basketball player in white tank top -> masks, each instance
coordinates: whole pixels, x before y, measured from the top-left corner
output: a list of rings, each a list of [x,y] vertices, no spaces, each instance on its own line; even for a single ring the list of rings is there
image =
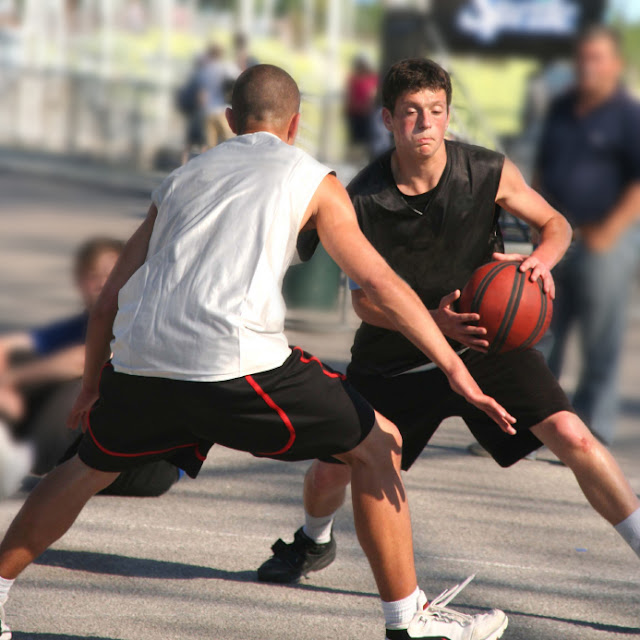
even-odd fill
[[[297,235],[303,229],[315,226],[328,253],[411,341],[445,372],[453,389],[493,418],[501,429],[513,434],[513,418],[492,399],[483,394],[411,288],[396,276],[361,233],[347,192],[328,170],[292,146],[299,124],[299,93],[294,81],[281,69],[263,64],[247,70],[236,83],[228,122],[241,137],[208,152],[171,175],[155,195],[147,217],[128,243],[93,311],[89,326],[83,388],[69,419],[71,427],[80,421],[87,430],[78,455],[49,474],[30,495],[0,545],[0,605],[6,601],[9,588],[17,575],[71,526],[87,501],[127,467],[160,457],[179,462],[195,477],[212,442],[283,460],[333,456],[351,467],[356,531],[376,578],[388,628],[408,628],[408,619],[426,604],[416,582],[408,507],[400,473],[400,440],[393,424],[373,411],[339,375],[298,349],[290,351],[282,334],[285,311],[280,292],[281,280],[294,255]],[[498,638],[507,623],[502,611],[467,618],[487,638]],[[455,636],[448,632],[460,622],[440,620],[436,629],[424,629],[417,613],[416,631],[406,637]],[[11,636],[2,615],[1,640]],[[321,429],[306,429],[307,421],[321,424]]]

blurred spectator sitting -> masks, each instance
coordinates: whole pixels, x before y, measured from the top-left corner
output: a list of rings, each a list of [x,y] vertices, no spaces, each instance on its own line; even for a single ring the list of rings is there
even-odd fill
[[[196,79],[199,95],[199,104],[205,118],[206,138],[207,146],[210,148],[234,136],[226,120],[225,111],[229,101],[228,97],[230,88],[239,74],[238,68],[224,59],[222,48],[217,45],[212,45],[208,49],[203,63],[196,73]]]
[[[3,466],[12,464],[4,452],[9,450],[12,439],[29,443],[32,452],[31,469],[24,469],[38,475],[44,475],[63,459],[73,454],[80,439],[82,429],[71,430],[66,427],[68,413],[79,391],[84,365],[84,345],[89,313],[100,293],[124,246],[121,241],[108,238],[97,238],[84,243],[77,253],[74,268],[75,282],[84,304],[84,309],[81,313],[38,329],[0,336],[0,415],[10,427],[11,433],[0,433],[0,490],[0,494],[7,492],[2,485]],[[121,475],[104,493],[149,496],[164,494],[178,479],[181,472],[172,465],[162,460]]]
[[[364,55],[354,57],[351,73],[347,81],[345,102],[345,112],[347,120],[349,137],[349,159],[353,161],[366,158],[363,152],[368,151],[373,142],[373,119],[376,113],[376,98],[378,87],[378,75]]]
[[[619,34],[603,25],[589,28],[579,39],[576,51],[576,88],[552,102],[543,130],[537,161],[538,186],[545,197],[568,217],[575,230],[574,241],[565,258],[554,270],[557,290],[548,356],[550,366],[556,375],[560,374],[567,335],[575,321],[579,325],[581,337],[582,367],[574,399],[575,408],[596,436],[607,445],[613,439],[618,410],[618,364],[631,285],[636,273],[640,248],[640,104],[629,95],[622,85],[623,62]]]

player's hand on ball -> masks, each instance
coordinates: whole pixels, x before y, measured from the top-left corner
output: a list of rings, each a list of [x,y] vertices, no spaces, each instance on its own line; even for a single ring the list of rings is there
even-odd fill
[[[84,433],[88,425],[87,418],[89,412],[94,404],[98,399],[99,395],[98,391],[90,390],[82,388],[72,408],[67,421],[67,428],[74,430],[80,425]]]
[[[493,253],[493,259],[497,261],[509,261],[522,262],[519,268],[522,273],[531,270],[530,280],[534,282],[541,278],[544,292],[550,295],[551,299],[555,299],[555,284],[550,270],[547,265],[534,255],[513,254]]]
[[[459,289],[442,298],[438,308],[433,315],[436,323],[444,335],[470,348],[486,353],[490,344],[484,337],[487,333],[486,328],[475,325],[480,319],[479,314],[473,313],[457,313],[451,308],[453,303],[462,295]]]
[[[463,363],[460,360],[460,366],[448,374],[449,383],[453,391],[464,397],[467,401],[485,413],[505,432],[511,435],[515,435],[516,431],[512,425],[516,423],[516,419],[511,415],[497,401],[483,393]]]

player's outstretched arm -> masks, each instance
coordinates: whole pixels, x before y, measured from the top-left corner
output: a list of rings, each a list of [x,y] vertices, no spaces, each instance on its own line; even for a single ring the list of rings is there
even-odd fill
[[[453,304],[461,295],[460,290],[456,290],[441,299],[438,309],[429,311],[435,322],[444,335],[470,348],[483,352],[487,352],[489,344],[485,337],[487,332],[485,328],[476,325],[480,319],[479,314],[471,313],[457,313],[453,308]],[[362,289],[351,291],[353,308],[358,316],[365,322],[374,326],[392,330],[397,329],[383,311],[370,301]]]
[[[450,346],[417,295],[402,279],[398,277],[362,234],[357,222],[355,212],[346,191],[334,176],[327,176],[317,191],[310,205],[308,215],[313,217],[321,241],[327,251],[353,281],[358,282],[370,300],[385,313],[395,328],[406,336],[446,374],[453,390],[484,411],[506,432],[514,433],[513,424],[516,420],[493,399],[483,394],[460,359]]]
[[[66,425],[73,430],[81,422],[84,430],[86,414],[98,397],[98,390],[101,370],[110,355],[110,344],[112,336],[113,324],[118,308],[118,294],[120,290],[145,261],[151,236],[157,213],[157,207],[152,203],[145,219],[129,240],[112,271],[91,313],[87,333],[82,389],[71,411]]]
[[[550,271],[564,255],[571,241],[572,231],[568,222],[561,214],[548,204],[544,198],[527,184],[517,167],[506,158],[495,202],[513,215],[533,227],[540,235],[540,242],[529,257],[518,254],[495,254],[495,259],[508,260],[522,260],[521,271],[531,270],[531,281],[542,278],[545,291],[555,298],[555,288]]]

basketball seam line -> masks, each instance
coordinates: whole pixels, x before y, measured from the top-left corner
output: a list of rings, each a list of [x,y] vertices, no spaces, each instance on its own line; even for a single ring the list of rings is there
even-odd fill
[[[492,351],[497,352],[501,349],[505,342],[517,314],[518,306],[521,299],[524,286],[524,281],[526,274],[521,273],[516,266],[516,278],[513,284],[511,293],[505,314],[492,345]]]
[[[475,313],[479,313],[479,309],[481,302],[486,290],[497,275],[511,264],[515,264],[512,262],[497,264],[487,273],[481,281],[472,300],[471,307],[471,312]]]
[[[538,279],[538,283],[541,295],[541,306],[537,323],[529,338],[517,349],[521,350],[525,350],[537,340],[538,336],[544,325],[547,309],[547,299],[542,282]]]

